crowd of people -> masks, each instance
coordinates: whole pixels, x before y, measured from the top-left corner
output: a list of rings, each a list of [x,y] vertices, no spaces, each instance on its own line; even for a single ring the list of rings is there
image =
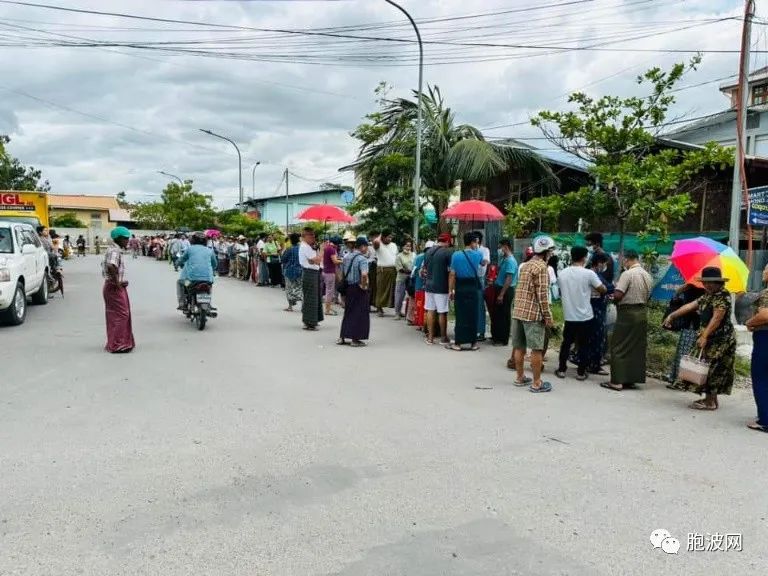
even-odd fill
[[[543,234],[533,239],[520,264],[515,257],[513,241],[501,238],[493,259],[480,232],[467,232],[458,247],[451,234],[444,233],[416,248],[407,238],[399,248],[390,230],[358,237],[350,232],[318,240],[310,227],[281,241],[268,234],[250,240],[242,236],[204,239],[209,251],[202,256],[219,275],[284,289],[289,313],[301,305],[302,329],[315,332],[326,317],[343,314],[337,344],[364,348],[371,337],[371,316],[390,317],[422,332],[426,345],[440,344],[450,351],[477,351],[483,341],[499,347],[512,345],[507,367],[514,372],[513,384],[537,393],[552,391],[552,383],[543,379],[545,357],[556,325],[552,302],[561,301],[564,324],[554,377],[565,379],[569,364],[575,365],[577,381],[602,375],[601,387],[618,393],[645,383],[648,334],[648,308],[653,282],[635,250],[625,250],[620,264],[603,247],[602,234],[587,234],[587,247],[573,246],[565,258],[567,265],[559,264],[554,239]],[[664,321],[664,327],[680,333],[676,357],[670,372],[669,388],[694,392],[704,397],[689,404],[692,409],[711,411],[719,408],[718,397],[732,393],[737,339],[731,317],[732,301],[720,268],[705,268],[695,282],[680,288]],[[768,307],[768,289],[756,301],[754,314],[745,324],[756,336],[752,368],[758,417],[749,427],[768,432]],[[123,249],[183,265],[190,246],[185,234],[168,237],[118,238]],[[709,367],[705,382],[694,385],[679,378],[680,360],[695,354]],[[113,286],[127,284],[122,278],[122,264],[112,249],[107,255]],[[448,321],[452,306],[455,319],[452,331]],[[768,282],[768,267],[763,279]]]

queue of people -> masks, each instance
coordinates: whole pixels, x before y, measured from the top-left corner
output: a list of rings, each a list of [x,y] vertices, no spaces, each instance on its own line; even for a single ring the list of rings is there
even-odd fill
[[[513,384],[537,393],[553,391],[552,383],[543,379],[545,354],[554,324],[553,300],[562,301],[564,324],[554,377],[565,379],[569,362],[576,365],[576,380],[585,381],[591,376],[606,376],[599,386],[618,393],[646,382],[648,307],[653,282],[635,250],[624,251],[620,276],[614,259],[604,250],[600,233],[587,235],[587,247],[574,246],[570,251],[569,265],[556,272],[553,260],[556,243],[547,235],[535,237],[519,265],[510,239],[501,239],[494,264],[480,234],[471,231],[463,236],[463,247],[454,247],[454,238],[446,232],[416,250],[407,238],[399,250],[390,231],[357,237],[349,232],[317,242],[313,228],[305,228],[302,234],[290,234],[284,247],[269,235],[250,240],[244,237],[207,239],[209,265],[221,275],[285,289],[288,313],[300,305],[303,330],[316,331],[325,318],[343,313],[337,345],[364,348],[371,337],[371,316],[386,317],[388,309],[394,309],[394,318],[422,332],[427,345],[441,344],[449,351],[476,351],[486,338],[486,319],[490,320],[490,344],[513,348],[507,367],[514,372]],[[704,397],[689,404],[693,410],[717,411],[720,396],[732,393],[737,342],[731,316],[731,301],[721,269],[708,267],[694,280],[704,288],[689,284],[678,290],[678,305],[665,316],[664,327],[681,333],[668,388],[694,392]],[[754,314],[745,324],[754,334],[752,377],[758,416],[748,427],[768,433],[768,288],[757,299]],[[107,315],[123,313],[127,305],[122,261],[111,248],[105,261]],[[140,239],[140,252],[156,258],[159,250],[173,261],[174,253],[188,253],[183,237]],[[679,362],[695,354],[709,369],[704,383],[692,384],[680,378]],[[110,351],[127,351],[133,347],[129,315],[121,320],[110,332]],[[117,247],[131,248],[131,237],[113,236]],[[608,338],[609,307],[616,307],[612,335]],[[448,320],[451,303],[456,317],[451,339]],[[768,266],[762,279],[768,284]]]

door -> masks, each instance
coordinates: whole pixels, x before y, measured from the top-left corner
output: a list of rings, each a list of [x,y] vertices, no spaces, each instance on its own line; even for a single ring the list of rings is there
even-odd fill
[[[16,226],[14,229],[14,234],[16,242],[16,248],[20,265],[20,274],[24,276],[25,280],[25,288],[30,286],[34,281],[35,274],[34,255],[30,254],[24,254],[24,247],[28,241],[21,226]]]
[[[22,230],[25,241],[25,245],[32,245],[35,249],[32,253],[25,255],[25,260],[29,258],[29,265],[30,271],[27,276],[27,282],[26,289],[28,293],[34,293],[40,286],[42,281],[44,281],[45,263],[40,256],[42,244],[37,235],[30,230]]]

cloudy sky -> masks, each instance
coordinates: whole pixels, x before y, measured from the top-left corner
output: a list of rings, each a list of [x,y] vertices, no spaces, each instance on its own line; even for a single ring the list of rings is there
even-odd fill
[[[256,161],[255,196],[273,195],[287,166],[292,171],[291,191],[308,191],[324,180],[351,184],[351,177],[336,170],[355,159],[356,145],[349,133],[375,105],[373,91],[380,80],[391,84],[391,96],[407,95],[417,84],[417,48],[405,19],[384,0],[42,0],[43,5],[0,1],[0,132],[11,135],[10,153],[42,169],[56,193],[113,194],[124,189],[132,200],[155,200],[167,181],[159,169],[193,180],[199,190],[212,194],[221,208],[233,205],[237,195],[237,157],[232,145],[198,132],[203,127],[235,139],[243,153],[243,181],[246,197],[252,194],[252,167]],[[400,0],[419,22],[425,42],[425,83],[438,84],[459,120],[487,129],[486,136],[527,138],[530,145],[548,147],[536,130],[523,123],[540,108],[564,109],[569,90],[626,95],[639,92],[633,78],[649,66],[667,66],[690,55],[670,50],[702,50],[705,56],[699,71],[682,81],[674,116],[697,117],[723,109],[728,103],[718,91],[719,80],[736,72],[740,39],[740,0]],[[766,26],[761,21],[753,32],[753,67],[768,65]],[[51,5],[83,11],[55,11]]]

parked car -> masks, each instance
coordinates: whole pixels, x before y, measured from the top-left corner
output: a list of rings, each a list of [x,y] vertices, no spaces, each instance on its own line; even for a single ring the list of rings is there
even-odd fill
[[[28,297],[34,304],[45,305],[48,301],[48,287],[47,278],[49,263],[49,257],[33,226],[25,223],[8,220],[0,220],[0,321],[14,325],[22,324],[26,317]]]

